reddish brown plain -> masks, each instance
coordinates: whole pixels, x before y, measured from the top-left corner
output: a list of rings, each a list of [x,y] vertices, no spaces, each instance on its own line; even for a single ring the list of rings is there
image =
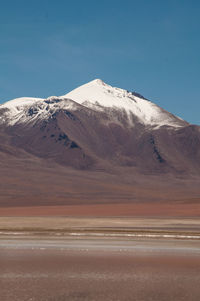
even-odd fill
[[[35,239],[27,241],[13,239],[12,241],[3,240],[0,249],[0,278],[1,284],[0,299],[6,301],[48,301],[87,300],[98,301],[102,300],[111,301],[119,300],[124,301],[128,300],[147,301],[172,301],[176,300],[189,301],[199,301],[200,295],[200,264],[199,243],[193,241],[192,243],[177,241],[167,244],[162,241],[132,241],[94,240],[69,240],[61,241],[49,239],[46,243]]]

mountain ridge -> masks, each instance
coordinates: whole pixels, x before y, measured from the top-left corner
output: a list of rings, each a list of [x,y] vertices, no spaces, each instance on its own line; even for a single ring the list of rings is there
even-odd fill
[[[152,126],[161,126],[165,125],[170,126],[179,127],[186,124],[185,121],[161,108],[138,94],[122,89],[113,87],[105,83],[101,79],[96,79],[75,89],[68,93],[62,96],[51,96],[46,99],[25,97],[8,101],[0,106],[0,110],[5,109],[9,109],[12,119],[16,114],[16,122],[19,122],[19,118],[20,108],[27,107],[33,107],[38,106],[41,110],[41,105],[45,111],[47,107],[42,106],[49,101],[49,105],[56,103],[63,102],[61,106],[62,108],[67,107],[67,100],[73,100],[77,105],[77,103],[89,109],[99,111],[107,109],[120,110],[124,110],[131,121],[131,114],[138,118],[141,123]],[[9,115],[7,111],[7,119]],[[12,125],[15,121],[11,121]],[[69,109],[73,109],[73,105],[72,107]]]
[[[97,79],[60,97],[54,96],[45,99],[23,98],[12,100],[0,106],[0,167],[1,171],[0,182],[0,206],[37,206],[89,204],[104,204],[148,202],[186,202],[191,199],[197,202],[199,194],[200,154],[200,126],[192,125],[168,112],[149,101],[123,89],[113,88]],[[125,107],[121,106],[125,103]]]

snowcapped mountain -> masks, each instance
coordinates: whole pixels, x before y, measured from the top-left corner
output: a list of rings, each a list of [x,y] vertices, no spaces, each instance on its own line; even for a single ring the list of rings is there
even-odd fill
[[[96,79],[60,97],[52,96],[46,99],[36,98],[20,98],[9,101],[0,106],[0,119],[1,131],[5,133],[10,144],[34,155],[50,159],[59,163],[82,169],[94,169],[103,168],[109,164],[116,165],[134,167],[143,172],[165,172],[174,171],[181,172],[187,169],[193,170],[198,169],[199,151],[195,151],[198,158],[185,154],[183,150],[191,152],[191,143],[196,148],[199,144],[199,127],[191,126],[185,121],[175,116],[138,94],[121,89],[112,87],[101,80]]]
[[[110,115],[110,121],[117,121],[119,114],[126,116],[129,126],[134,126],[136,122],[138,122],[146,126],[157,127],[163,126],[178,127],[186,126],[186,122],[179,118],[173,115],[151,102],[138,95],[128,91],[110,86],[105,83],[100,79],[96,79],[78,88],[63,96],[58,97],[53,96],[46,99],[34,98],[20,98],[9,101],[0,106],[1,115],[0,120],[1,123],[5,122],[11,125],[18,123],[33,122],[38,120],[36,119],[47,119],[58,111],[61,110],[68,110],[75,111],[81,109],[89,109],[89,111],[104,112]]]
[[[6,206],[8,200],[14,205],[26,205],[28,199],[35,205],[37,199],[39,205],[54,202],[58,204],[89,202],[115,202],[150,199],[154,200],[180,198],[180,192],[183,191],[182,198],[199,195],[199,179],[200,169],[200,127],[192,125],[170,113],[138,94],[112,87],[97,79],[82,86],[61,97],[53,96],[46,99],[36,98],[20,98],[12,100],[0,105],[0,168],[1,172],[0,183],[0,206]],[[184,183],[180,182],[176,179],[184,179]],[[171,198],[169,192],[171,188]]]

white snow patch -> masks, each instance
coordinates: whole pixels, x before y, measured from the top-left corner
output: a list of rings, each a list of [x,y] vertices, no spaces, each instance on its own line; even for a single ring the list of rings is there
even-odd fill
[[[68,110],[73,110],[77,107],[76,103],[71,100],[65,98],[61,99],[57,96],[53,96],[46,99],[34,98],[18,98],[7,102],[0,106],[0,110],[3,109],[7,109],[0,117],[0,124],[5,122],[9,125],[13,125],[17,123],[28,123],[36,121],[39,119],[44,120],[50,117],[54,113],[59,110],[63,109]],[[33,112],[31,115],[31,110]]]
[[[131,113],[139,119],[141,123],[146,124],[153,126],[159,126],[166,125],[176,127],[182,126],[184,122],[175,116],[166,111],[155,104],[145,99],[136,96],[132,93],[128,91],[105,84],[102,80],[97,79],[79,87],[67,94],[61,97],[66,97],[71,99],[86,107],[97,110],[102,110],[105,108],[112,108],[120,110],[125,110],[130,117]]]
[[[155,104],[149,101],[134,95],[135,94],[122,89],[113,87],[105,83],[101,80],[97,79],[90,82],[78,88],[63,96],[58,97],[54,96],[48,97],[47,99],[26,97],[14,99],[5,103],[0,106],[0,110],[5,108],[0,117],[0,123],[6,123],[10,125],[13,125],[17,123],[31,123],[40,119],[44,120],[50,117],[54,113],[61,109],[72,110],[76,110],[80,108],[80,106],[87,108],[94,111],[105,111],[109,114],[111,121],[115,121],[117,114],[116,110],[126,114],[128,123],[133,127],[136,119],[141,123],[156,128],[164,125],[166,126],[179,127],[184,126],[186,122],[164,110]]]
[[[1,105],[0,108],[7,108],[15,110],[20,110],[21,107],[27,106],[34,105],[39,102],[43,101],[43,99],[41,98],[22,97],[21,98],[17,98],[9,101]]]

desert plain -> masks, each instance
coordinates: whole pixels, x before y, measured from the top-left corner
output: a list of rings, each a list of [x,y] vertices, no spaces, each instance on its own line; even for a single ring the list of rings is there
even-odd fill
[[[1,216],[0,224],[0,300],[11,301],[39,301],[90,300],[129,300],[148,301],[191,300],[197,301],[200,297],[200,219],[196,217],[137,217],[70,216],[18,216]]]

